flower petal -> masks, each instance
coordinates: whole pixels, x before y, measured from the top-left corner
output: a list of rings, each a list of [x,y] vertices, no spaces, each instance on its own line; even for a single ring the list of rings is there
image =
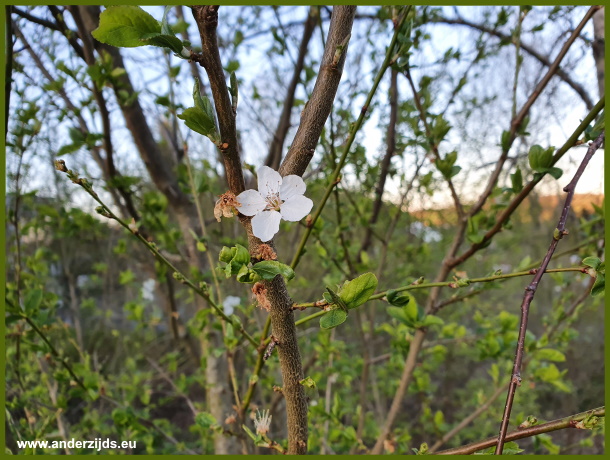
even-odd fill
[[[249,216],[253,216],[261,212],[266,208],[267,204],[266,200],[261,195],[258,191],[252,190],[246,190],[238,195],[236,198],[239,203],[239,205],[235,207],[244,215]]]
[[[278,172],[271,168],[267,166],[262,166],[257,170],[258,180],[258,191],[263,197],[267,197],[271,195],[275,195],[279,193],[282,182],[282,178]]]
[[[296,175],[289,175],[282,178],[282,183],[280,189],[280,197],[284,202],[295,196],[302,195],[306,192],[306,185],[301,177]]]
[[[283,203],[280,207],[281,216],[284,220],[291,221],[298,221],[305,217],[311,210],[313,206],[313,201],[310,199],[302,195],[296,195]]]
[[[263,242],[267,242],[271,240],[275,234],[279,231],[281,216],[279,212],[272,210],[262,212],[254,216],[251,221],[253,234]]]

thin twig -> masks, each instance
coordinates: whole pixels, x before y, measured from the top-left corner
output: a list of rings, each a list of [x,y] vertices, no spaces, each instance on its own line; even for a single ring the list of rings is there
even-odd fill
[[[567,233],[565,226],[577,183],[593,155],[601,146],[604,140],[604,132],[589,146],[585,156],[582,161],[571,182],[563,189],[567,194],[564,206],[547,253],[532,282],[526,287],[521,309],[521,319],[519,329],[519,334],[510,383],[508,391],[506,404],[498,437],[495,454],[501,456],[505,441],[513,403],[517,387],[521,385],[522,378],[520,374],[524,351],[525,339],[527,328],[529,309],[540,281],[547,267],[559,241]]]
[[[600,417],[605,417],[605,406],[575,415],[522,429],[514,431],[506,435],[505,441],[513,441],[559,430],[569,428],[576,428],[577,423],[591,416]],[[459,447],[446,450],[437,453],[437,455],[468,455],[487,448],[493,447],[497,442],[497,438],[493,437],[486,440]]]

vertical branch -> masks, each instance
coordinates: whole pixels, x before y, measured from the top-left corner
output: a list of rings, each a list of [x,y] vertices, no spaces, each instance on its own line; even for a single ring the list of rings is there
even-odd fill
[[[308,50],[308,46],[318,19],[318,9],[311,6],[307,18],[304,24],[303,33],[300,45],[297,59],[295,63],[292,77],[287,89],[283,104],[282,112],[272,140],[265,164],[266,165],[276,170],[279,168],[282,157],[282,152],[286,136],[290,127],[290,120],[295,98],[296,91],[304,65],[306,55]]]
[[[521,306],[521,317],[517,347],[515,354],[514,363],[503,416],[495,452],[496,456],[502,454],[508,428],[513,403],[517,387],[521,385],[522,378],[520,374],[524,353],[524,346],[530,305],[533,299],[540,281],[549,263],[559,241],[566,234],[565,225],[577,183],[593,155],[601,146],[604,141],[605,134],[603,132],[590,146],[571,182],[563,189],[567,195],[557,227],[554,231],[553,238],[541,265],[531,283],[526,287],[524,297]]]
[[[198,27],[202,45],[202,52],[197,58],[206,71],[214,101],[220,129],[222,158],[224,163],[229,188],[236,195],[245,190],[245,185],[239,152],[236,127],[236,117],[233,111],[229,93],[220,57],[217,38],[218,12],[219,6],[193,6],[192,11]]]
[[[401,17],[386,52],[384,60],[374,79],[373,83],[358,117],[351,127],[349,136],[344,146],[342,155],[337,163],[323,196],[314,213],[311,221],[303,235],[291,263],[293,269],[297,265],[313,228],[334,188],[339,181],[340,174],[358,132],[362,126],[367,112],[383,76],[386,70],[392,63],[399,32],[411,8],[407,7]],[[310,138],[305,141],[315,141],[313,146],[308,153],[302,150],[291,155],[296,144],[294,142],[280,170],[288,174],[296,173],[301,176],[313,155],[315,144],[319,136],[319,132],[314,139]],[[329,35],[327,43],[327,49],[333,41],[333,36]],[[316,92],[316,88],[308,104],[313,100]],[[323,122],[318,128],[323,128]],[[333,24],[331,22],[331,34]],[[344,55],[340,58],[344,60]],[[299,129],[303,126],[303,121]]]
[[[5,8],[5,54],[6,63],[5,64],[5,141],[8,134],[8,123],[10,107],[10,99],[12,83],[13,46],[13,37],[11,17],[12,6],[8,5]]]
[[[273,280],[262,283],[271,306],[270,317],[274,337],[277,341],[287,414],[289,454],[302,454],[307,452],[308,427],[307,422],[307,402],[303,387],[299,382],[304,378],[292,307],[293,302],[289,295],[283,278],[279,275]],[[221,138],[221,147],[229,187],[233,193],[238,194],[245,189],[237,142],[235,116],[231,104],[219,53],[216,32],[218,21],[218,6],[193,6],[192,10],[199,29],[203,53],[192,58],[202,65],[207,72],[219,122]],[[335,81],[334,95],[341,76],[342,64],[345,58],[345,52],[341,54],[340,63],[332,63],[339,43],[345,47],[350,33],[355,7],[338,6],[330,26],[332,39],[327,44],[325,56],[330,56],[330,66],[326,73],[332,74],[331,80]],[[322,99],[328,111],[321,120],[317,119],[306,138],[313,139],[312,153],[332,104],[332,97],[330,99],[327,87],[313,91],[318,99]],[[257,254],[260,242],[252,233],[250,219],[242,218],[242,222],[248,235],[250,254]],[[320,75],[316,83],[329,83]],[[303,172],[309,160],[302,165]],[[315,131],[319,123],[319,131]],[[336,45],[331,48],[331,42]],[[284,172],[290,174],[295,172]]]
[[[334,8],[324,53],[314,88],[310,98],[303,110],[299,127],[289,150],[279,170],[282,176],[293,174],[302,176],[312,158],[323,128],[330,113],[334,99],[342,74],[346,56],[347,47],[356,10],[356,6],[338,6]],[[339,59],[336,59],[336,52],[340,52]]]

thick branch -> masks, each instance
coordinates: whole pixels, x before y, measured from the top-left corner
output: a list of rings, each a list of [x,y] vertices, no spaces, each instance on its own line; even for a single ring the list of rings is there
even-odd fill
[[[279,170],[282,176],[293,174],[302,176],[312,158],[323,128],[330,113],[336,92],[341,78],[346,56],[347,46],[351,32],[356,7],[343,5],[334,7],[327,42],[315,85],[312,94],[303,111],[299,127],[289,150]],[[340,46],[344,46],[339,58],[335,58]]]
[[[265,164],[266,165],[276,170],[279,168],[282,157],[282,152],[286,136],[290,127],[290,120],[296,91],[304,65],[306,55],[308,50],[308,46],[318,19],[318,11],[316,7],[310,7],[309,13],[304,25],[303,34],[300,45],[298,56],[294,68],[292,77],[287,89],[280,118],[273,137]]]
[[[102,89],[98,86],[96,82],[93,82],[93,94],[97,104],[102,123],[103,133],[103,143],[106,154],[105,162],[106,180],[112,180],[122,176],[116,169],[113,156],[114,152],[111,135],[110,115]],[[70,33],[65,36],[78,54],[80,49],[81,56],[88,66],[94,66],[95,62],[93,38],[87,31],[80,15],[80,12],[77,6],[68,6],[77,26],[79,33],[83,38],[83,47],[74,47],[79,43],[73,43]],[[109,184],[109,187],[116,188],[123,199],[127,213],[137,221],[139,221],[139,214],[134,204],[132,194],[128,187],[123,186],[121,181]],[[53,6],[49,6],[52,12],[57,8]],[[58,24],[65,24],[63,21],[58,19]]]
[[[163,159],[162,155],[151,131],[147,119],[137,97],[128,105],[121,102],[120,90],[125,90],[129,95],[135,92],[129,76],[125,73],[117,79],[118,83],[112,87],[116,95],[127,126],[131,134],[142,159],[156,187],[166,196],[173,207],[183,207],[189,202],[188,198],[179,188],[176,177]],[[98,6],[81,6],[77,8],[87,31],[91,31],[97,27],[99,20],[100,10]],[[106,53],[112,57],[113,68],[126,68],[119,50],[120,49],[95,41],[94,45],[99,53]]]
[[[198,27],[202,44],[202,53],[196,58],[207,72],[214,101],[219,124],[221,139],[221,148],[228,184],[231,191],[237,195],[245,190],[245,185],[238,146],[235,117],[220,57],[216,32],[218,23],[218,6],[193,6],[192,11]]]

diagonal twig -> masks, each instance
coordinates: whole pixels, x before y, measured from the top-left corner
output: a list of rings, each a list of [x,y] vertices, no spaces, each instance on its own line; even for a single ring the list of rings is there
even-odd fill
[[[593,155],[601,146],[604,141],[605,133],[601,133],[595,141],[591,143],[584,158],[570,183],[563,189],[567,195],[557,227],[554,231],[553,238],[541,265],[532,281],[526,288],[521,307],[521,319],[519,329],[519,334],[512,373],[505,407],[495,452],[496,455],[501,455],[506,438],[513,403],[517,387],[521,385],[521,380],[520,372],[524,354],[524,346],[530,305],[533,299],[540,281],[548,265],[560,239],[569,232],[564,229],[577,183]]]

